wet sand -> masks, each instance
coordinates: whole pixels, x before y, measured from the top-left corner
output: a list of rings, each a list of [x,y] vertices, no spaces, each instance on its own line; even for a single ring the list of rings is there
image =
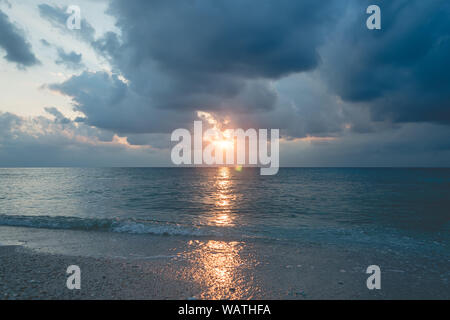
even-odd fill
[[[85,233],[78,231],[66,231],[63,238],[57,231],[52,236],[61,238],[64,247],[73,247],[64,254],[48,245],[37,248],[26,244],[25,236],[33,237],[36,241],[45,231],[23,228],[18,228],[22,233],[17,235],[25,241],[24,245],[0,245],[0,299],[7,299],[450,299],[448,257],[429,258],[401,252],[376,250],[362,250],[358,248],[326,247],[316,244],[290,244],[248,240],[190,239],[179,237],[118,235],[104,233],[90,234],[89,242],[94,246],[94,241],[102,245],[103,254],[79,254],[87,242],[76,242],[72,239],[85,239]],[[381,290],[367,290],[365,269],[372,264],[381,266]],[[75,264],[81,268],[81,290],[70,290],[66,288],[66,267]],[[142,250],[136,250],[125,256],[122,252],[130,252],[130,247],[137,248],[136,243],[142,244]]]

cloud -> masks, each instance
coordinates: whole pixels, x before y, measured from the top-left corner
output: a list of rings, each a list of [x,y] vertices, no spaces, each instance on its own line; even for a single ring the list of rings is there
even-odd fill
[[[55,62],[56,64],[63,65],[68,68],[71,69],[78,70],[76,69],[81,69],[85,67],[83,63],[82,62],[82,54],[77,54],[76,52],[72,51],[68,53],[65,52],[63,48],[58,48],[57,50],[58,54],[58,58]]]
[[[450,134],[450,127],[445,125],[439,125],[427,123],[409,123],[366,134],[352,134],[344,135],[337,139],[329,141],[323,141],[312,139],[285,141],[280,144],[280,157],[282,166],[338,167],[342,166],[351,167],[397,167],[448,167],[450,163],[450,144],[447,138]]]
[[[40,41],[43,45],[47,47],[52,46],[50,44],[47,40],[43,39],[40,40]]]
[[[127,84],[116,75],[110,75],[105,72],[85,72],[79,75],[73,76],[68,80],[63,83],[50,85],[49,88],[60,92],[74,98],[74,109],[85,114],[86,118],[77,120],[93,126],[121,133],[161,133],[170,131],[194,120],[194,113],[180,113],[173,110],[165,110],[152,107],[147,98],[139,95],[129,88]]]
[[[11,3],[7,0],[0,0],[0,4],[3,4],[1,3],[5,4],[7,8],[12,8],[12,7]]]
[[[11,129],[11,128],[21,126],[19,125],[23,122],[21,118],[13,114],[9,113],[1,113],[0,111],[0,131],[1,135],[0,136],[2,140],[9,139],[13,138],[13,133]]]
[[[115,135],[110,132],[102,130],[83,124],[75,123],[66,118],[55,108],[46,108],[47,112],[54,116],[54,120],[44,117],[25,118],[9,113],[0,113],[0,167],[17,166],[145,166],[163,165],[170,158],[169,151],[152,147],[150,143],[158,143],[158,137],[147,136],[147,145],[141,146],[130,144],[126,138]]]
[[[54,27],[65,33],[70,33],[74,35],[80,39],[85,41],[89,43],[94,41],[95,35],[95,30],[89,22],[85,18],[81,17],[80,29],[74,29],[72,30],[67,28],[66,22],[70,15],[66,13],[67,6],[64,7],[54,6],[46,4],[39,4],[38,8],[40,16],[50,22],[52,25]]]
[[[76,122],[129,136],[129,141],[142,146],[157,133],[161,140],[175,128],[189,127],[196,118],[196,110],[208,111],[218,117],[229,116],[236,127],[282,128],[285,139],[294,142],[311,143],[318,148],[309,149],[319,162],[320,154],[343,164],[358,159],[367,164],[373,159],[384,159],[388,165],[390,157],[398,163],[407,163],[408,154],[414,154],[425,162],[433,157],[419,156],[421,151],[413,146],[412,139],[431,143],[430,149],[421,145],[423,151],[432,155],[434,143],[445,145],[439,135],[448,133],[446,128],[428,122],[448,125],[450,121],[450,65],[448,58],[450,51],[450,4],[445,0],[417,1],[377,1],[382,10],[382,30],[366,29],[366,7],[373,2],[362,0],[330,1],[325,4],[314,1],[249,1],[245,0],[189,1],[126,1],[112,0],[108,12],[115,20],[120,33],[109,32],[94,40],[93,36],[86,37],[96,51],[109,61],[112,72],[85,72],[48,87],[72,98],[74,109],[85,114]],[[41,13],[61,28],[65,28],[66,15],[60,15],[63,10],[48,6],[41,9]],[[444,162],[448,160],[446,148],[441,154]],[[427,134],[423,141],[419,134]]]
[[[360,103],[370,109],[374,120],[388,120],[396,122],[432,122],[450,124],[450,59],[450,18],[450,2],[443,0],[421,1],[377,1],[382,13],[382,30],[368,30],[362,22],[367,16],[363,11],[371,1],[356,1],[342,20],[344,22],[331,41],[321,52],[324,60],[323,75],[334,91],[346,101]]]
[[[12,23],[9,18],[4,12],[0,10],[0,47],[6,51],[6,55],[4,57],[7,61],[16,63],[19,68],[24,68],[39,64],[40,63],[32,51],[31,45],[26,40],[22,30]]]
[[[84,74],[52,87],[72,97],[77,109],[86,115],[86,121],[90,124],[122,132],[169,132],[183,120],[192,120],[196,110],[235,114],[269,113],[278,107],[278,94],[272,82],[289,75],[313,70],[321,63],[317,48],[324,43],[328,26],[336,20],[339,10],[338,1],[332,1],[325,6],[314,1],[307,0],[302,2],[282,1],[263,1],[256,4],[252,1],[198,1],[194,2],[136,1],[131,4],[123,1],[112,1],[108,12],[116,19],[121,35],[110,32],[93,42],[94,49],[109,59],[113,69],[113,76],[108,78],[101,74]],[[93,89],[79,91],[85,81],[101,91],[95,93]],[[120,76],[126,79],[126,84],[119,81]],[[109,98],[98,98],[99,94]]]
[[[55,123],[67,124],[71,122],[71,120],[65,117],[57,108],[53,107],[46,107],[45,110],[48,113],[54,116],[55,118]]]
[[[311,70],[317,66],[320,59],[316,48],[323,42],[325,33],[331,21],[336,18],[339,11],[335,1],[330,1],[327,5],[307,0],[294,2],[284,0],[275,2],[266,0],[256,3],[248,0],[206,1],[187,2],[183,1],[170,2],[162,1],[135,1],[131,6],[127,1],[114,0],[109,11],[116,17],[118,25],[123,32],[125,45],[130,48],[130,64],[141,65],[151,58],[157,61],[164,69],[178,74],[207,73],[235,75],[250,78],[258,77],[275,79],[296,72]]]
[[[0,167],[18,166],[170,166],[170,151],[166,135],[156,134],[141,134],[125,137],[81,123],[76,123],[65,118],[57,108],[46,108],[54,118],[40,117],[27,118],[8,113],[0,113]],[[391,128],[386,130],[368,134],[347,135],[338,139],[306,139],[282,140],[280,146],[280,158],[282,166],[447,166],[450,162],[450,144],[447,138],[450,133],[450,126],[410,123],[395,129]]]

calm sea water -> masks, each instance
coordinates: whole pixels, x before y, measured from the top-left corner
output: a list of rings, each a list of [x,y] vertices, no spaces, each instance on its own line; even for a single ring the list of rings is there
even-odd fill
[[[13,168],[0,170],[0,226],[13,226],[52,229],[72,229],[94,231],[182,236],[246,238],[358,245],[370,245],[449,253],[450,235],[450,169],[282,168],[276,176],[259,176],[259,169],[248,168],[238,171],[233,168]]]

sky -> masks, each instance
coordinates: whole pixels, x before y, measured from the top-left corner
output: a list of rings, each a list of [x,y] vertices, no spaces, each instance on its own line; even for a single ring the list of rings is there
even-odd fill
[[[171,132],[178,128],[191,128],[201,111],[234,128],[280,128],[280,162],[282,166],[450,166],[450,2],[446,0],[328,0],[324,1],[306,0],[192,0],[174,1],[152,0],[70,0],[66,1],[0,0],[0,166],[170,166]],[[381,10],[381,30],[369,30],[366,25],[368,5],[377,4]],[[81,29],[69,29],[65,23],[71,14],[66,12],[71,4],[80,7]]]

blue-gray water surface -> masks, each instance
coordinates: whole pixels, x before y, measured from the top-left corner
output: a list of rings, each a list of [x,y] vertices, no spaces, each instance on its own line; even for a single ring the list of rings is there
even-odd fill
[[[450,169],[344,168],[281,168],[278,174],[273,176],[260,176],[258,168],[244,168],[240,171],[233,168],[0,168],[0,226],[13,226],[52,229],[69,229],[140,234],[258,238],[287,241],[307,241],[338,244],[369,245],[427,251],[438,251],[447,255],[450,242]]]

